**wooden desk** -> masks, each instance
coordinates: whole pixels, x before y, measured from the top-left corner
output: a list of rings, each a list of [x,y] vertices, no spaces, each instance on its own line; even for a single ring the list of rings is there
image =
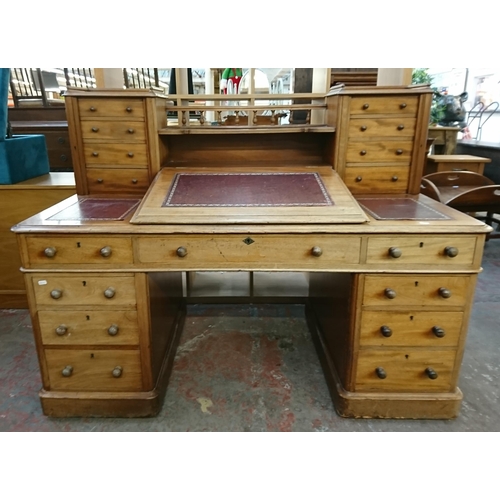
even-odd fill
[[[12,185],[0,185],[0,237],[1,241],[0,250],[0,308],[28,308],[23,275],[19,270],[21,266],[21,262],[15,236],[10,230],[13,225],[70,196],[75,194],[74,173],[52,173],[34,178]]]
[[[457,385],[476,277],[480,269],[484,240],[489,228],[484,224],[424,196],[401,195],[394,198],[366,197],[357,199],[367,212],[369,222],[352,224],[130,224],[134,209],[121,220],[110,219],[126,212],[123,200],[106,200],[74,196],[16,226],[26,280],[43,383],[40,395],[44,413],[53,416],[153,416],[159,411],[183,322],[185,298],[181,275],[187,271],[249,271],[272,272],[279,283],[279,270],[309,273],[308,319],[337,411],[347,417],[422,418],[451,418],[457,415],[462,397]],[[99,217],[93,220],[86,219],[84,207],[97,202]],[[408,207],[415,211],[414,220],[399,219]]]
[[[454,155],[457,144],[457,136],[459,131],[461,130],[460,127],[450,127],[432,126],[428,128],[428,138],[434,138],[433,149],[435,154]]]
[[[427,158],[427,163],[424,171],[424,175],[427,175],[431,173],[445,171],[463,171],[463,170],[475,172],[482,175],[484,171],[484,167],[486,163],[490,163],[491,159],[483,157],[468,155],[454,155],[429,155]]]

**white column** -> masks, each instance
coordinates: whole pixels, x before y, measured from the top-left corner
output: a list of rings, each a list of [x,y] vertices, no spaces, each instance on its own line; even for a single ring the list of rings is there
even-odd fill
[[[378,68],[377,86],[389,86],[410,85],[412,80],[412,68]]]
[[[124,87],[123,68],[94,68],[94,73],[96,80],[96,84],[97,88],[104,88],[123,89]]]

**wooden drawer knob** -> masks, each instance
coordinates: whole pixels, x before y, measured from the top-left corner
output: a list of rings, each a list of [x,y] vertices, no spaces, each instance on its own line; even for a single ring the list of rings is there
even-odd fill
[[[50,292],[50,295],[52,298],[57,300],[57,299],[61,298],[63,293],[62,290],[58,289],[55,289]]]
[[[367,109],[369,108],[369,104],[368,103],[364,103],[366,104],[363,104],[362,109],[366,110]]]
[[[130,134],[134,134],[135,132],[136,131],[132,128],[130,128],[126,131]]]
[[[360,153],[361,156],[363,156],[367,154],[367,151],[365,150],[361,150]]]
[[[391,181],[393,182],[397,182],[398,180],[398,176],[395,176],[395,175],[391,177]]]
[[[55,329],[55,331],[58,336],[62,336],[66,334],[68,330],[68,328],[66,325],[62,324]]]
[[[44,251],[45,256],[49,258],[53,258],[56,255],[57,251],[55,247],[46,247]]]
[[[176,250],[176,254],[180,257],[182,258],[186,256],[188,252],[186,248],[184,247],[180,247]]]
[[[93,151],[92,154],[92,156],[97,157],[99,156],[99,153],[97,151]]]
[[[73,371],[73,367],[69,365],[68,365],[61,372],[63,377],[69,377],[71,376]]]
[[[66,155],[60,155],[60,160],[64,162],[66,162],[68,158]]]
[[[133,152],[129,152],[128,151],[127,156],[131,158],[134,157],[134,153]]]
[[[445,336],[445,330],[442,328],[438,326],[433,326],[432,331],[436,337],[441,338]]]
[[[385,325],[384,325],[380,327],[380,331],[383,336],[387,338],[392,336],[392,329],[389,327]]]
[[[396,155],[401,155],[403,154],[403,150],[401,149],[397,149],[396,151]]]
[[[116,366],[112,371],[112,376],[116,378],[117,378],[121,377],[123,370],[124,369],[120,366]]]
[[[58,143],[61,144],[65,144],[66,140],[64,137],[59,137],[57,140]]]
[[[446,288],[442,287],[440,288],[439,288],[438,292],[441,297],[446,299],[451,297],[452,294],[450,290]]]
[[[378,378],[383,379],[384,379],[388,376],[387,375],[385,371],[382,367],[377,367],[375,371],[376,374]]]
[[[365,125],[364,125],[360,127],[360,130],[363,132],[367,130],[367,126]]]
[[[88,109],[92,112],[95,112],[96,110],[97,109],[93,106],[92,106]]]
[[[132,108],[131,107],[127,107],[126,110],[129,114],[130,113],[132,112]]]
[[[114,287],[108,287],[104,292],[104,296],[107,298],[113,298],[115,294],[115,290]]]
[[[102,178],[98,178],[97,180],[97,184],[98,183],[102,184],[103,183],[103,179]]]
[[[311,254],[316,257],[318,257],[322,255],[322,253],[323,253],[321,248],[317,246],[314,246],[311,250]]]
[[[397,130],[403,130],[405,128],[403,124],[401,124],[397,126]]]
[[[355,178],[355,182],[361,182],[362,180],[362,176],[358,176]]]
[[[403,103],[400,104],[400,109],[405,109],[407,106],[407,104],[403,102]]]
[[[384,295],[389,299],[394,299],[396,296],[397,295],[395,290],[388,288],[387,287],[384,291]]]
[[[138,182],[138,180],[134,178],[131,180],[132,184],[137,184]]]
[[[98,127],[92,127],[92,132],[96,133],[100,130],[99,129]]]
[[[445,255],[451,258],[453,258],[457,256],[459,252],[457,247],[446,246],[444,250]]]
[[[426,368],[425,372],[428,377],[433,380],[438,378],[438,374],[432,368],[428,367],[429,368]]]
[[[112,336],[116,336],[118,333],[119,329],[118,325],[114,324],[112,324],[107,330],[109,335]]]
[[[100,249],[100,255],[105,258],[110,257],[112,253],[112,250],[110,246],[106,246]]]
[[[400,258],[402,255],[402,251],[400,248],[396,247],[390,247],[388,252],[391,257],[394,258]]]

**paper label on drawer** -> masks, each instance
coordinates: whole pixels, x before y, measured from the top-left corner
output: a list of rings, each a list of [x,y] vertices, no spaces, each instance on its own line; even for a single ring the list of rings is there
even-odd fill
[[[38,285],[47,285],[48,282],[45,280],[39,280],[38,283]]]

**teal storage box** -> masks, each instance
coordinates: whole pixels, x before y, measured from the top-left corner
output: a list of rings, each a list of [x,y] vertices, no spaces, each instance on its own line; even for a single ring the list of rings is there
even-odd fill
[[[14,184],[35,177],[49,173],[50,169],[45,139],[44,135],[15,135],[0,141],[0,184]]]

